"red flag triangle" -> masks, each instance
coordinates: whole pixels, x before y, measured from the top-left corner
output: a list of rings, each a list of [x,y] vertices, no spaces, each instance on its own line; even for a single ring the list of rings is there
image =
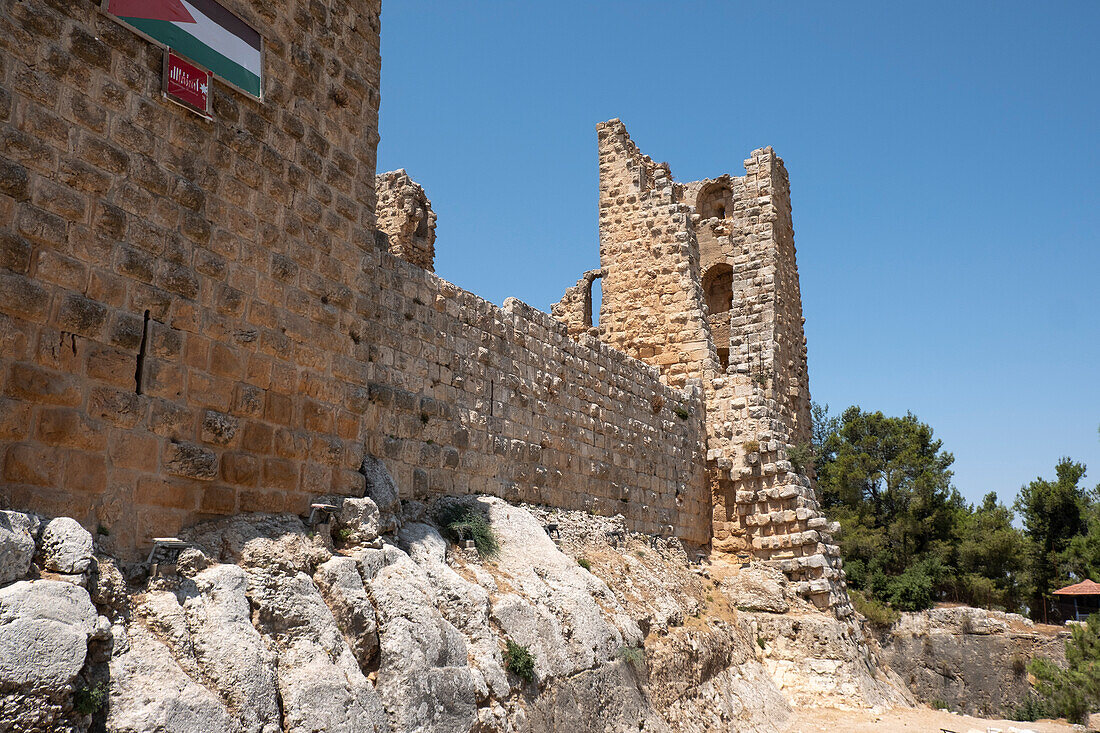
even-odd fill
[[[180,0],[109,0],[108,7],[108,12],[121,17],[189,23],[196,23],[192,16]]]

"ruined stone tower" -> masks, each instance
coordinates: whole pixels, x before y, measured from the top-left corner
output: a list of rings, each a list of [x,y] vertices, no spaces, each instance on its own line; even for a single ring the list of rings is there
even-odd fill
[[[810,442],[811,428],[806,349],[794,244],[788,176],[782,161],[770,147],[754,151],[745,163],[746,174],[677,184],[668,166],[642,154],[618,119],[597,125],[600,175],[599,212],[601,270],[589,272],[553,310],[574,334],[596,328],[582,306],[590,304],[591,280],[602,277],[602,298],[598,326],[599,339],[659,369],[663,380],[676,387],[698,379],[706,394],[707,470],[713,503],[712,546],[716,550],[758,558],[780,567],[820,606],[835,606],[841,615],[848,613],[838,549],[830,535],[837,529],[821,514],[816,496],[812,466],[795,466],[789,459]]]

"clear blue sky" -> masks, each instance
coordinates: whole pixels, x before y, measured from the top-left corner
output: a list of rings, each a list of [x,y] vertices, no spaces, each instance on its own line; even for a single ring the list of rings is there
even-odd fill
[[[790,172],[813,397],[838,411],[851,403],[897,415],[909,410],[932,426],[955,457],[955,483],[971,502],[993,489],[1005,500],[1066,454],[1089,464],[1088,486],[1100,478],[1100,2],[751,3],[731,0],[700,2],[439,2],[384,0],[380,171],[403,167],[425,187],[438,215],[437,273],[495,303],[513,295],[545,311],[584,270],[598,267],[596,122],[620,116],[642,150],[668,163],[677,181],[743,171],[742,162],[752,149],[772,144]]]

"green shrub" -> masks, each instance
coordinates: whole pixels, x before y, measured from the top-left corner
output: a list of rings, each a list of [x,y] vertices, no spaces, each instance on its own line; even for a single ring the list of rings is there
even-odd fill
[[[1100,613],[1089,616],[1086,624],[1080,624],[1072,626],[1072,638],[1065,643],[1067,668],[1063,669],[1047,658],[1035,658],[1028,666],[1029,671],[1037,678],[1036,688],[1045,706],[1054,716],[1065,717],[1072,723],[1087,723],[1090,711],[1100,705]]]
[[[625,662],[633,667],[639,673],[644,672],[645,668],[645,653],[643,648],[624,646],[619,646],[618,653],[618,657]]]
[[[343,528],[337,529],[334,533],[335,538],[341,543],[346,543],[351,537],[354,531],[350,528]]]
[[[486,514],[475,506],[461,503],[448,503],[440,506],[436,513],[436,520],[451,541],[458,543],[465,539],[472,539],[478,552],[482,557],[489,558],[499,555],[499,542]]]
[[[757,371],[752,374],[752,381],[756,384],[762,387],[766,387],[768,383],[769,379],[767,372],[763,371]]]
[[[754,440],[750,440],[743,443],[743,448],[746,454],[757,453],[760,451],[760,445],[758,441]]]
[[[591,571],[592,564],[590,560],[582,557],[577,560],[578,565],[587,571]]]
[[[1056,715],[1043,700],[1029,694],[1020,705],[1012,709],[1008,714],[1008,718],[1015,721],[1033,721],[1043,718],[1057,717]]]
[[[766,640],[762,637],[757,636],[756,641],[761,650],[766,650]]]
[[[787,448],[787,456],[795,471],[800,474],[805,473],[806,469],[813,465],[814,453],[811,445],[807,443],[801,443]]]
[[[935,600],[935,589],[944,572],[942,564],[936,558],[929,558],[909,567],[899,575],[883,579],[873,578],[872,583],[876,595],[887,600],[895,608],[902,611],[917,611],[930,608]]]
[[[900,613],[875,599],[866,597],[863,593],[853,588],[848,589],[849,596],[856,611],[865,616],[872,625],[883,629],[891,627],[900,617]]]
[[[108,689],[106,683],[100,682],[91,687],[81,688],[75,691],[74,698],[74,707],[76,711],[82,715],[91,715],[101,710],[107,702],[108,694]]]
[[[96,534],[103,536],[109,536],[110,532],[109,528],[101,524],[97,526]]]
[[[931,701],[931,705],[934,709],[943,710],[950,710],[950,707],[947,702],[946,702],[941,699],[935,699]]]
[[[676,407],[674,411],[677,417],[678,417],[682,420],[687,420],[690,416],[690,412],[686,409],[682,407]]]
[[[527,647],[517,644],[508,638],[504,655],[505,668],[527,682],[532,682],[534,678],[534,659]]]

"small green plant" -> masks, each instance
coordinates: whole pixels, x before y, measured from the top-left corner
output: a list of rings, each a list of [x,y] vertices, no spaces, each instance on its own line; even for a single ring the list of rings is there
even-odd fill
[[[591,571],[592,564],[590,560],[582,557],[577,560],[578,565],[587,571]]]
[[[876,599],[866,597],[863,593],[850,587],[848,591],[852,604],[856,611],[863,615],[874,626],[884,629],[893,625],[901,617],[899,612]]]
[[[647,555],[646,554],[644,550],[638,549],[635,553],[638,558],[643,558]]]
[[[713,595],[709,594],[708,593],[705,597],[706,602],[709,603],[713,603],[714,599]]]
[[[758,645],[761,650],[766,650],[766,640],[762,637],[759,636],[755,639]]]
[[[931,705],[934,709],[943,710],[951,710],[949,705],[946,701],[937,698],[932,700]]]
[[[485,558],[495,557],[500,551],[499,542],[486,515],[473,506],[460,503],[448,503],[440,506],[436,513],[436,520],[453,542],[459,543],[467,539],[473,540],[479,555]]]
[[[686,409],[678,406],[674,410],[674,412],[679,419],[686,421],[690,416],[690,412]]]
[[[428,424],[430,417],[427,412],[420,412],[420,420],[422,424]]]
[[[753,373],[752,376],[752,381],[756,384],[762,387],[766,387],[770,378],[766,372],[761,370]]]
[[[636,672],[641,673],[645,671],[645,653],[643,648],[626,646],[619,646],[617,655],[622,660],[634,668]]]
[[[336,530],[334,534],[337,540],[341,543],[346,543],[351,537],[354,531],[350,528],[345,527]]]
[[[793,467],[796,473],[805,473],[806,469],[813,465],[814,459],[813,448],[807,443],[804,442],[787,448],[787,456]]]
[[[504,656],[505,668],[527,682],[532,682],[534,678],[534,658],[527,647],[508,639]]]
[[[87,687],[76,690],[74,697],[74,707],[79,714],[83,715],[91,715],[101,710],[106,703],[108,696],[108,689],[106,683],[100,682],[91,687]]]
[[[99,524],[96,530],[97,535],[104,536],[109,536],[110,532],[109,528],[101,524]]]
[[[757,453],[760,451],[760,445],[758,441],[754,440],[748,440],[743,443],[743,447],[746,454]]]

